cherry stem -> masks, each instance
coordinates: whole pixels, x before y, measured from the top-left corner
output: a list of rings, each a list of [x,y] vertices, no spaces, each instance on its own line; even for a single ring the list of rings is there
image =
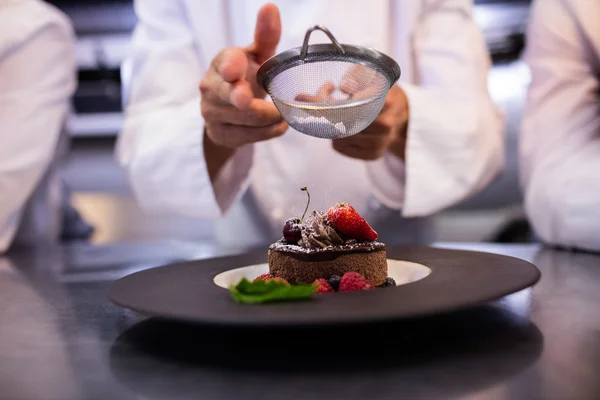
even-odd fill
[[[302,187],[301,190],[302,191],[306,192],[308,197],[308,201],[307,202],[306,207],[303,214],[301,220],[300,218],[300,223],[302,223],[308,209],[310,202],[310,194],[307,188],[308,187]]]

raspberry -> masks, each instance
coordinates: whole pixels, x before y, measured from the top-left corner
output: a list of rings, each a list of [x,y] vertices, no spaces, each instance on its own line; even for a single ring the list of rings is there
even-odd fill
[[[254,281],[263,280],[267,281],[268,280],[273,279],[273,276],[269,273],[265,273],[255,278]]]
[[[255,282],[259,280],[269,281],[272,280],[279,282],[281,282],[289,285],[289,283],[284,278],[276,277],[275,277],[269,273],[265,273],[255,278],[254,281]]]
[[[317,286],[315,293],[322,293],[335,292],[335,291],[331,285],[330,285],[326,279],[321,278],[316,280],[313,283],[313,285]]]
[[[346,272],[343,276],[340,282],[338,291],[341,292],[368,290],[373,289],[374,285],[370,282],[362,275],[356,272]]]

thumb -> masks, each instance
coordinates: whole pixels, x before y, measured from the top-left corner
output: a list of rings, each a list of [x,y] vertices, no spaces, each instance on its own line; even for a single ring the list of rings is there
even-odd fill
[[[254,54],[256,62],[260,64],[267,60],[269,57],[273,56],[281,36],[281,20],[279,10],[275,4],[271,3],[266,3],[259,11],[255,28],[254,43],[247,48],[250,53]]]

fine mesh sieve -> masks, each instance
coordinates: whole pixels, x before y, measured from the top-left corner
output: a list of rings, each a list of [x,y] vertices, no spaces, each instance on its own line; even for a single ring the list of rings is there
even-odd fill
[[[360,132],[370,125],[381,111],[389,90],[400,77],[400,67],[395,61],[386,55],[370,48],[350,45],[341,45],[326,27],[317,24],[307,30],[302,47],[291,49],[272,57],[261,66],[257,73],[257,81],[271,97],[275,105],[283,117],[291,127],[300,132],[317,138],[334,139],[347,137]],[[308,45],[310,34],[316,30],[322,30],[333,43]]]

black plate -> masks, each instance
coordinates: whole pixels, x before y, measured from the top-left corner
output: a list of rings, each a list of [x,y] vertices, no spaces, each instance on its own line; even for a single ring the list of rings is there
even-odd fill
[[[533,285],[540,279],[540,272],[533,264],[516,258],[479,252],[418,247],[400,247],[387,249],[388,258],[415,262],[428,266],[433,273],[421,280],[394,288],[314,296],[312,300],[258,305],[235,304],[227,290],[215,285],[212,280],[217,274],[230,269],[266,262],[266,251],[261,251],[206,260],[185,262],[146,270],[129,275],[113,283],[109,293],[111,300],[117,304],[143,314],[217,325],[272,326],[301,326],[362,323],[393,320],[435,314],[473,306],[495,300]]]

